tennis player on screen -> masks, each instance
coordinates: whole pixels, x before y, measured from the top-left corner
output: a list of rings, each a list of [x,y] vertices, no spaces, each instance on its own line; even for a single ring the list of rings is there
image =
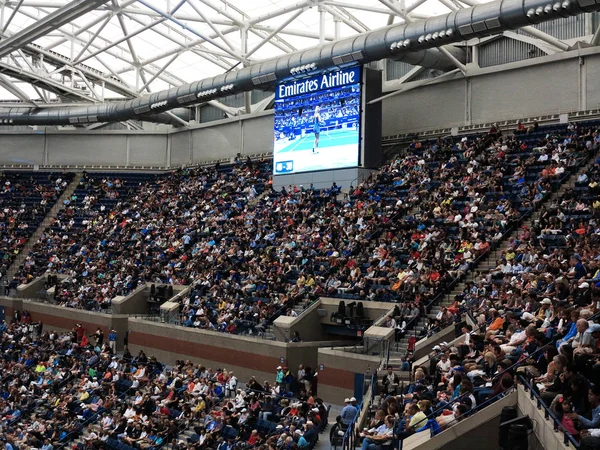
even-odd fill
[[[316,106],[315,109],[313,117],[313,131],[315,135],[315,138],[312,150],[313,153],[318,153],[319,138],[320,132],[321,121],[320,110],[320,106]]]

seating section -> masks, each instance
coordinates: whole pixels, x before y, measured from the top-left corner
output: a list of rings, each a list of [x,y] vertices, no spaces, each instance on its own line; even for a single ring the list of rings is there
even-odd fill
[[[375,424],[386,414],[398,413],[401,419],[395,422],[394,436],[402,441],[415,433],[426,432],[434,435],[463,420],[512,391],[515,380],[534,390],[558,420],[560,431],[586,448],[595,448],[597,443],[587,430],[600,428],[600,365],[596,357],[600,344],[600,312],[597,305],[600,300],[600,241],[598,237],[598,184],[600,180],[600,159],[593,156],[591,162],[577,174],[573,186],[561,190],[549,206],[542,206],[531,226],[525,226],[500,249],[496,265],[475,275],[449,309],[450,315],[466,310],[475,326],[464,324],[459,338],[451,344],[444,343],[435,347],[426,362],[412,368],[414,381],[405,387],[400,382],[397,371],[401,367],[392,367],[380,374],[380,397],[373,410],[382,410],[373,419]],[[550,170],[564,166],[572,171],[598,150],[597,130],[600,122],[570,124],[567,129],[547,127],[521,137],[526,142],[543,139],[528,157],[547,182],[556,183],[565,175]],[[565,161],[561,162],[561,150],[569,152]]]
[[[11,171],[0,173],[0,275],[5,275],[16,256],[25,245],[72,179],[72,174],[67,174],[52,172]]]
[[[243,162],[211,168],[186,169],[163,175],[114,173],[86,173],[69,202],[35,245],[19,275],[22,282],[45,273],[66,275],[53,292],[59,305],[109,312],[112,298],[129,293],[142,282],[161,284],[195,284],[193,295],[181,302],[181,324],[232,332],[262,332],[277,315],[291,312],[296,303],[326,295],[350,302],[368,300],[412,303],[422,316],[428,313],[428,307],[468,272],[515,227],[582,162],[583,153],[557,130],[549,129],[522,136],[479,135],[413,143],[409,154],[396,157],[379,172],[344,195],[335,183],[329,190],[298,186],[263,194],[268,185],[271,161]]]
[[[85,173],[69,203],[40,238],[27,259],[27,264],[19,275],[23,281],[46,273],[67,275],[66,279],[60,282],[55,290],[55,300],[59,305],[109,312],[112,298],[130,293],[141,281],[172,284],[190,284],[207,270],[207,266],[201,263],[200,257],[205,257],[207,262],[214,262],[219,252],[225,252],[225,247],[233,240],[221,238],[229,229],[240,224],[247,204],[262,192],[268,180],[270,165],[266,162],[261,162],[210,168],[186,169],[163,175],[141,174]]]
[[[181,361],[172,366],[166,366],[141,351],[134,358],[126,348],[123,356],[116,356],[100,331],[90,333],[80,324],[70,333],[45,332],[41,323],[32,323],[32,317],[26,312],[18,311],[13,323],[0,325],[0,348],[2,352],[2,378],[0,382],[0,424],[3,442],[15,448],[57,448],[134,450],[168,448],[167,446],[215,448],[231,439],[250,447],[280,439],[295,439],[303,448],[312,449],[327,425],[329,409],[316,396],[316,379],[310,368],[300,369],[300,378],[291,374],[287,367],[274,368],[273,380],[262,385],[253,378],[242,388],[232,371],[207,369],[203,366]]]

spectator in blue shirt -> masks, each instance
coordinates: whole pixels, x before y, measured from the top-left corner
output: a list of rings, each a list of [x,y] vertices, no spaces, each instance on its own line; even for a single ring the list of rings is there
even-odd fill
[[[589,395],[588,393],[589,400],[592,406],[592,412],[591,419],[587,419],[587,418],[576,413],[572,414],[572,418],[578,421],[581,428],[584,429],[593,429],[600,428],[600,385],[597,385],[589,389]]]
[[[116,330],[112,329],[108,337],[110,347],[113,354],[117,353],[116,352],[116,347],[117,335]]]
[[[353,421],[356,416],[358,412],[357,408],[351,404],[350,398],[346,398],[344,401],[345,405],[341,412],[341,418],[342,422],[346,425],[348,425]]]

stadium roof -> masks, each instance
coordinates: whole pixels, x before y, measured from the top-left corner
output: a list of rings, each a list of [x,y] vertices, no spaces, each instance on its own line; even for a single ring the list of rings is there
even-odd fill
[[[8,0],[1,5],[0,24],[4,39],[0,44],[0,100],[38,106],[85,102],[99,102],[114,98],[130,98],[222,73],[271,57],[306,48],[394,23],[400,23],[446,13],[476,3],[470,0],[331,0],[78,0],[69,2],[58,0]]]

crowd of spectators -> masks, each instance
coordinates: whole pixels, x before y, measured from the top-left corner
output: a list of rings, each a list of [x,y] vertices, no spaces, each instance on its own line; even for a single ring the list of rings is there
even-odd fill
[[[2,378],[0,382],[0,439],[8,450],[52,450],[61,448],[130,450],[157,449],[168,444],[177,449],[241,449],[248,448],[281,449],[312,448],[327,423],[328,409],[316,394],[316,377],[309,368],[300,367],[293,375],[287,367],[277,367],[273,380],[259,383],[253,376],[244,387],[231,370],[207,368],[189,361],[178,361],[174,366],[166,366],[141,351],[134,357],[126,346],[123,355],[116,355],[110,342],[106,342],[100,329],[91,334],[80,323],[69,333],[45,332],[42,324],[32,322],[30,314],[24,312],[15,315],[13,322],[0,324],[0,347],[2,351]]]
[[[600,179],[600,158],[578,175],[575,184],[548,207],[540,210],[539,218],[529,227],[522,227],[516,237],[503,246],[495,268],[476,273],[453,304],[469,312],[476,326],[464,324],[461,337],[452,344],[442,343],[435,347],[427,362],[413,369],[414,382],[404,387],[391,367],[381,380],[381,411],[376,417],[380,426],[388,415],[392,417],[393,430],[370,431],[379,437],[373,440],[367,435],[363,449],[376,444],[378,439],[404,438],[416,432],[445,429],[473,414],[477,408],[504,396],[520,381],[530,384],[559,419],[563,430],[569,433],[586,449],[597,448],[600,443],[600,325],[596,316],[600,311],[600,224],[598,218],[597,186]],[[594,128],[569,127],[567,139],[548,137],[546,144],[536,149],[538,154],[559,153],[561,148],[592,154],[597,151],[599,138]]]
[[[171,284],[187,284],[217,271],[218,260],[238,255],[230,245],[233,240],[224,238],[242,222],[247,203],[258,194],[253,181],[266,182],[266,164],[248,162],[223,171],[218,168],[183,169],[163,176],[127,174],[107,176],[100,174],[84,174],[78,189],[54,222],[42,235],[28,257],[18,277],[23,280],[46,273],[65,274],[67,279],[60,282],[55,291],[55,300],[59,305],[96,310],[109,310],[113,297],[130,293],[142,281]]]
[[[44,218],[50,209],[60,196],[72,178],[72,174],[62,174],[50,172],[0,172],[0,279],[5,276],[10,266]],[[2,280],[10,282],[12,280]]]
[[[558,170],[549,175],[547,168],[572,169],[582,158],[582,150],[572,143],[573,137],[564,139],[554,136],[503,137],[496,135],[413,143],[410,154],[399,156],[345,195],[335,183],[330,189],[296,186],[259,195],[269,186],[270,161],[247,161],[221,167],[184,169],[160,176],[140,174],[84,174],[79,187],[31,251],[17,277],[22,282],[45,273],[66,275],[54,289],[54,300],[62,306],[109,311],[112,298],[130,293],[140,282],[193,285],[192,293],[181,301],[180,324],[234,333],[245,332],[262,333],[277,314],[294,312],[293,305],[302,300],[312,300],[325,295],[344,299],[390,301],[412,305],[407,315],[402,313],[395,319],[398,326],[426,313],[425,306],[464,274],[543,199],[561,177]]]

